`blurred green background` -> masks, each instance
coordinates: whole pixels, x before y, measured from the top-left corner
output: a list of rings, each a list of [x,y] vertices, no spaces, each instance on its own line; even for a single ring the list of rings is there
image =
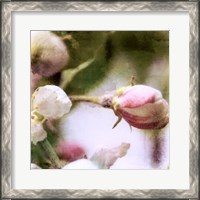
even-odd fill
[[[144,84],[149,76],[151,67],[154,62],[158,62],[164,59],[168,65],[169,53],[169,31],[118,31],[114,32],[104,31],[55,31],[53,32],[62,38],[66,38],[65,43],[69,52],[70,60],[65,69],[72,69],[89,60],[90,59],[94,58],[94,61],[88,65],[85,69],[81,70],[65,88],[68,94],[84,94],[94,87],[95,87],[105,78],[107,73],[115,67],[115,60],[120,60],[120,57],[123,57],[123,62],[121,66],[125,71],[128,67],[133,72],[129,76],[134,75],[138,84]],[[69,74],[65,73],[65,76],[61,76],[62,72],[61,72],[45,80],[41,85],[51,83],[59,85],[63,79],[69,79]],[[168,95],[168,66],[164,69],[159,68],[159,64],[156,71],[161,71],[166,74],[167,77],[162,77],[166,80],[161,83],[160,88],[163,92],[166,98]],[[154,76],[160,76],[156,72]]]

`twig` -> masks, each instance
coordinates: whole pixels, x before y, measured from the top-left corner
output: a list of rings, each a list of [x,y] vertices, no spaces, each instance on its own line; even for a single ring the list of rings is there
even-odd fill
[[[77,95],[71,95],[73,96],[69,96],[70,100],[74,102],[88,102],[92,103],[97,104],[105,108],[108,108],[113,109],[112,102],[113,95],[112,97],[112,95],[98,96],[93,96]]]

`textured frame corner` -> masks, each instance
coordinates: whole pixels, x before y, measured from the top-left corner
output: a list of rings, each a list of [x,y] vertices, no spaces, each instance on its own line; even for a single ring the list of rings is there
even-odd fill
[[[61,2],[57,3],[53,2],[2,2],[2,65],[2,102],[3,106],[2,113],[2,150],[1,154],[2,162],[1,178],[2,182],[2,199],[23,198],[67,198],[107,198],[109,197],[122,198],[184,198],[191,199],[198,198],[198,188],[199,184],[198,179],[198,150],[198,114],[197,110],[198,104],[198,59],[198,49],[199,45],[198,32],[198,1],[188,2],[182,2],[177,2],[115,2],[111,3],[101,2]],[[11,64],[12,66],[11,51],[12,44],[11,41],[11,16],[13,11],[53,11],[51,10],[62,11],[185,11],[189,12],[190,24],[190,53],[189,57],[190,61],[190,119],[190,160],[190,190],[126,190],[122,189],[118,190],[13,190],[11,184],[11,160],[12,156],[11,147],[11,130],[12,126],[11,107]]]

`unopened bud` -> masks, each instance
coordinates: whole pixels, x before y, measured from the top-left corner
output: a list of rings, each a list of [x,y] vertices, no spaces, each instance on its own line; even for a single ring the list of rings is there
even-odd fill
[[[31,63],[32,73],[34,74],[36,73],[42,76],[47,77],[51,76],[60,71],[61,71],[68,62],[69,61],[69,57],[68,52],[64,43],[58,36],[49,31],[31,31]]]
[[[151,87],[143,85],[133,85],[135,86],[124,87],[120,89],[117,91],[115,96],[112,101],[113,107],[117,113],[118,113],[132,126],[141,129],[160,129],[164,127],[168,124],[169,119],[168,118],[168,105],[167,101],[163,98],[161,92]]]
[[[70,100],[66,94],[60,87],[53,85],[45,85],[47,86],[40,87],[36,89],[32,96],[32,108],[36,114],[37,113],[38,113],[46,118],[55,119],[61,118],[63,115],[69,112],[72,105],[71,101]]]

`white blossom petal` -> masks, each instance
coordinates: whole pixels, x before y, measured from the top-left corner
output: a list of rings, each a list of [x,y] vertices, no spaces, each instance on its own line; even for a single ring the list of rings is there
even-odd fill
[[[43,128],[43,127],[41,123],[35,123],[32,119],[31,124],[31,140],[34,145],[38,144],[37,143],[37,142],[42,141],[47,137],[47,133],[46,132]]]
[[[70,163],[64,166],[62,169],[98,169],[98,168],[92,161],[85,159],[79,159],[81,160],[77,160]]]
[[[126,155],[129,148],[130,148],[130,144],[128,143],[122,143],[121,145],[113,148],[102,148],[94,153],[90,160],[94,162],[100,168],[107,169],[111,167],[115,162],[117,159],[122,157]]]
[[[47,86],[40,87],[35,91],[32,97],[33,110],[37,112],[47,118],[56,119],[60,118],[65,114],[69,112],[72,105],[72,104],[70,100],[66,94],[60,87],[53,85],[45,85]]]
[[[31,169],[41,169],[39,166],[33,163],[31,163]]]

